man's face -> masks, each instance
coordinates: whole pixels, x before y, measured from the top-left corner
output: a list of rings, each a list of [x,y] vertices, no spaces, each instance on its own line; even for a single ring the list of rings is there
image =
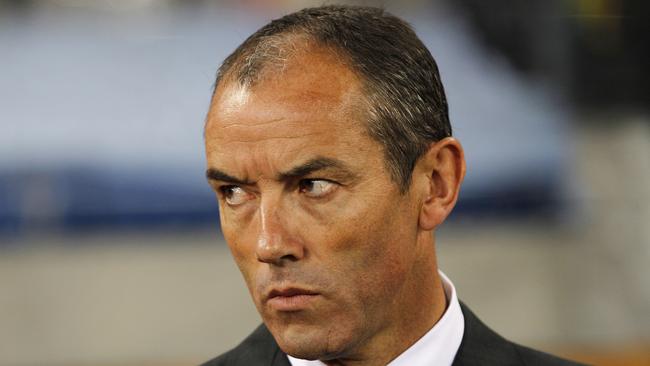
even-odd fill
[[[401,194],[387,171],[381,146],[366,134],[363,122],[366,109],[361,101],[360,85],[356,76],[332,56],[324,52],[313,52],[292,58],[279,76],[269,76],[251,88],[243,88],[235,82],[220,85],[213,99],[206,127],[206,150],[209,180],[219,199],[222,231],[260,314],[282,349],[292,355],[304,358],[334,358],[353,353],[372,339],[390,331],[410,309],[402,301],[402,294],[411,291],[417,280],[411,271],[424,248],[417,248],[419,202],[411,193]]]

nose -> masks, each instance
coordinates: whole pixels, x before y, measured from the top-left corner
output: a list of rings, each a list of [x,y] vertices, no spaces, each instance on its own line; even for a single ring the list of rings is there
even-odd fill
[[[279,266],[302,259],[304,256],[304,248],[300,240],[296,236],[292,235],[291,230],[288,226],[289,217],[283,214],[281,207],[277,202],[268,202],[262,202],[259,209],[260,229],[257,240],[256,254],[259,261]]]

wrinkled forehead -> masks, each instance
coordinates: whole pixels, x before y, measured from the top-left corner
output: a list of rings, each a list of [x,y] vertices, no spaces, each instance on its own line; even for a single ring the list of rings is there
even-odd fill
[[[287,63],[282,71],[276,75],[270,75],[249,86],[230,80],[219,85],[214,95],[206,123],[206,151],[209,164],[228,165],[239,168],[245,167],[246,174],[255,175],[263,171],[269,173],[281,169],[281,165],[303,160],[308,156],[322,156],[347,159],[366,136],[366,108],[359,81],[354,73],[328,53],[313,52],[305,54]]]

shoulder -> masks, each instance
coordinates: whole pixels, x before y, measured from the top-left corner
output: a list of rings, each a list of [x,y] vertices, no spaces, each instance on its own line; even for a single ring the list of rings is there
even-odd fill
[[[202,366],[232,366],[271,365],[275,365],[278,360],[284,356],[268,329],[262,324],[236,347],[225,353],[201,365]]]
[[[493,331],[478,319],[465,304],[461,303],[462,312],[465,319],[465,328],[462,342],[454,361],[454,366],[493,365],[506,366],[504,365],[521,366],[578,366],[582,364],[566,360],[510,342]]]
[[[521,359],[524,365],[537,366],[537,365],[544,366],[579,366],[584,364],[582,364],[564,359],[520,345],[513,344]]]
[[[561,358],[523,346],[517,344],[513,344],[522,361],[524,365],[535,366],[539,365],[542,366],[584,366],[583,364]]]

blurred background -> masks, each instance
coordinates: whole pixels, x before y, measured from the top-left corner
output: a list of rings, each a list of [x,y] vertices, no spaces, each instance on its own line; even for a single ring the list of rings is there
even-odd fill
[[[196,365],[234,346],[260,322],[219,231],[217,205],[204,177],[202,129],[217,66],[245,38],[269,20],[298,9],[323,4],[315,1],[99,0],[0,0],[0,365]],[[409,21],[437,60],[447,92],[454,131],[465,147],[469,170],[457,208],[438,236],[441,267],[453,280],[463,301],[500,334],[518,342],[597,365],[650,365],[650,14],[648,2],[640,0],[535,0],[516,2],[501,0],[412,0],[397,3],[365,1],[360,4],[382,6]]]

